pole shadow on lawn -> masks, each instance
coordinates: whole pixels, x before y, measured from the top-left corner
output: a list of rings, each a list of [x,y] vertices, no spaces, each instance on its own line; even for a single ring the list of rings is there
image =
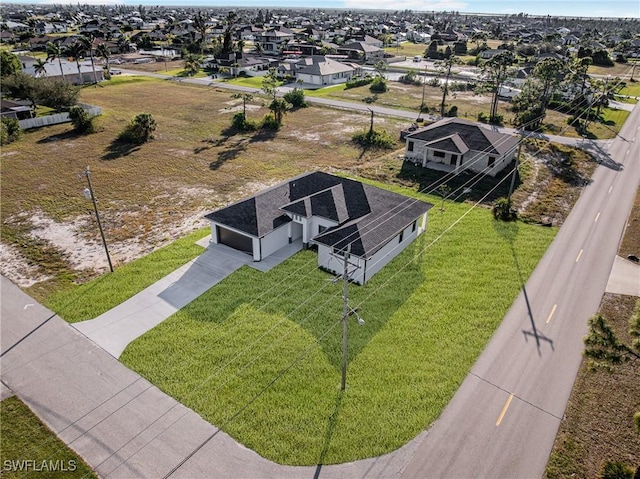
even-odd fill
[[[526,287],[525,280],[522,274],[516,251],[514,246],[514,242],[518,235],[518,221],[513,221],[507,222],[493,219],[493,224],[494,228],[499,236],[508,242],[510,247],[512,256],[518,275],[518,281],[521,287],[526,305],[527,313],[531,326],[530,330],[523,329],[522,331],[525,341],[531,336],[535,339],[538,355],[542,357],[541,344],[542,341],[548,342],[553,352],[554,344],[553,340],[547,337],[537,329],[533,311],[530,302]]]
[[[445,172],[423,167],[404,160],[400,171],[397,175],[398,179],[412,181],[418,185],[418,190],[427,193],[437,193],[437,187],[443,182],[452,189],[448,201],[458,198],[459,203],[466,200],[477,202],[509,173],[515,165],[514,160],[494,177],[486,175],[479,180],[475,177],[478,173],[464,171],[451,177]],[[497,199],[508,195],[510,181],[502,181],[499,186],[484,199],[484,203],[490,204]],[[518,173],[513,190],[518,188],[522,182]],[[462,190],[467,187],[471,187],[471,192],[463,195]]]

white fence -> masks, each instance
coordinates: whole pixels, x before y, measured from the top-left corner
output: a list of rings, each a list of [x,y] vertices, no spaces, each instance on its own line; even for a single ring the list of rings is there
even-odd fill
[[[19,123],[20,128],[24,130],[28,129],[54,125],[62,123],[70,122],[69,113],[63,113],[28,119],[20,120]],[[102,114],[102,108],[97,106],[87,105],[89,104],[78,103],[77,105],[84,109],[92,116],[97,116]]]

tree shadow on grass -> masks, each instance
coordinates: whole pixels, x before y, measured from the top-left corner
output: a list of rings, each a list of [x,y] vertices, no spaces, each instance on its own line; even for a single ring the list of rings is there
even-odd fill
[[[240,140],[231,147],[224,150],[218,153],[217,159],[209,164],[209,168],[214,171],[218,169],[228,161],[232,160],[236,158],[243,152],[246,150],[247,144],[245,140]]]
[[[111,143],[106,149],[106,153],[101,157],[102,160],[109,161],[117,159],[123,157],[125,157],[139,150],[141,145],[123,141],[116,138]]]

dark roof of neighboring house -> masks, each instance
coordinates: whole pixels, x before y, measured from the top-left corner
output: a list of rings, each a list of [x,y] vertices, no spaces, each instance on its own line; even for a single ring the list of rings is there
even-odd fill
[[[348,179],[321,172],[312,172],[293,178],[259,193],[253,197],[208,214],[205,218],[260,238],[291,220],[285,212],[306,217],[320,216],[339,223],[313,239],[313,241],[342,250],[351,242],[351,253],[357,256],[369,257],[406,227],[431,208],[431,204]]]
[[[517,145],[517,138],[511,135],[497,132],[480,126],[470,121],[457,118],[447,118],[434,123],[407,135],[406,139],[421,140],[425,141],[433,148],[434,142],[449,140],[444,143],[440,143],[440,146],[449,146],[451,149],[437,147],[437,149],[462,153],[461,148],[462,143],[470,150],[479,151],[491,154],[503,155]]]

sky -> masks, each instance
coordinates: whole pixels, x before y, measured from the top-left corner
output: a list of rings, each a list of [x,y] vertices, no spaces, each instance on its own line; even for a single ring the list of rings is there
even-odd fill
[[[532,15],[570,16],[587,17],[627,17],[640,18],[640,0],[442,0],[71,0],[24,0],[20,3],[48,3],[65,4],[70,3],[93,4],[164,5],[187,6],[245,6],[265,7],[334,8],[358,9],[433,11],[457,11],[463,13],[480,13],[509,14],[526,13]]]

